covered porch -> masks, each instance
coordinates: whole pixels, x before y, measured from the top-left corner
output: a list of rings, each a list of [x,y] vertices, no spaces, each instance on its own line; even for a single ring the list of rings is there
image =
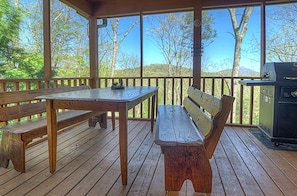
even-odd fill
[[[68,5],[72,7],[89,20],[90,44],[90,76],[83,78],[52,78],[50,35],[50,23],[49,8],[50,0],[46,0],[44,6],[44,73],[45,78],[39,79],[16,79],[0,80],[0,91],[46,88],[57,88],[63,86],[77,86],[82,84],[97,88],[109,87],[110,83],[122,79],[125,85],[159,86],[158,104],[176,104],[181,105],[187,87],[193,84],[200,86],[202,90],[217,97],[226,92],[233,94],[235,86],[238,86],[235,108],[231,113],[211,162],[213,177],[212,195],[296,195],[297,191],[296,169],[297,165],[297,150],[278,150],[268,148],[253,135],[249,129],[255,128],[258,122],[259,88],[253,87],[239,86],[237,81],[247,79],[260,79],[260,77],[201,77],[201,56],[193,56],[193,77],[143,77],[142,72],[139,77],[101,77],[98,71],[97,18],[147,13],[153,10],[157,12],[179,10],[194,10],[196,20],[201,20],[201,11],[205,8],[210,8],[218,5],[222,7],[229,5],[260,5],[263,10],[266,2],[278,2],[276,1],[243,1],[239,3],[233,0],[221,2],[215,0],[211,1],[150,1],[151,3],[145,3],[131,0],[125,5],[124,1],[72,1],[62,0]],[[118,126],[113,132],[110,120],[107,129],[89,128],[86,122],[61,131],[58,137],[57,171],[53,174],[49,173],[47,144],[46,139],[34,142],[26,151],[27,169],[26,173],[20,173],[15,171],[10,163],[9,169],[0,168],[0,195],[167,195],[200,195],[195,193],[190,181],[186,181],[181,191],[166,193],[164,189],[164,163],[160,148],[154,142],[154,134],[150,132],[150,124],[147,120],[149,116],[149,110],[145,102],[129,112],[129,124],[128,185],[123,186],[121,182],[120,163],[118,145]],[[261,66],[265,61],[265,29],[262,34],[261,53]],[[201,46],[201,30],[199,26],[194,32],[194,44]],[[181,86],[178,93],[173,93],[177,83]]]

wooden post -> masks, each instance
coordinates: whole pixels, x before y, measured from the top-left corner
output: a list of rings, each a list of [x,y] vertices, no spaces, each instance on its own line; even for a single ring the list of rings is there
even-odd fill
[[[266,6],[265,2],[266,1],[262,2],[261,7],[261,42],[260,40],[261,46],[261,53],[260,57],[261,55],[260,64],[261,62],[260,67],[262,72],[262,68],[266,61],[266,17],[265,19],[266,13]]]
[[[47,79],[52,78],[51,63],[51,32],[50,34],[51,29],[50,24],[51,26],[50,17],[50,0],[44,0],[43,3],[43,25],[44,43],[44,77]]]
[[[99,74],[98,71],[98,37],[97,18],[95,17],[90,17],[89,20],[89,42],[90,68],[90,76],[91,80],[89,86],[90,84],[91,88],[98,88],[98,82],[97,82]]]
[[[202,8],[200,5],[196,5],[194,8],[194,31],[193,46],[192,51],[193,49],[193,84],[199,88],[200,88],[201,82],[201,63],[202,47],[202,43],[201,39],[202,39],[201,33],[202,17]]]

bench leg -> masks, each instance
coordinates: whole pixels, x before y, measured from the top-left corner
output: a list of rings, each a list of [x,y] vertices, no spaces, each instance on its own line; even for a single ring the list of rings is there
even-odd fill
[[[107,113],[104,113],[100,115],[100,119],[99,123],[101,128],[107,128]]]
[[[25,142],[21,140],[21,134],[14,134],[4,131],[3,132],[1,144],[0,167],[6,167],[7,169],[9,162],[9,160],[11,160],[14,166],[15,170],[21,172],[25,172]]]
[[[195,192],[211,193],[212,183],[212,172],[209,160],[206,154],[205,148],[202,146],[189,147],[183,146],[163,146],[162,150],[164,154],[165,174],[165,191],[179,191],[183,185],[184,181],[188,179],[192,181],[194,188]]]
[[[6,141],[8,140],[5,139],[6,135],[5,137],[5,133],[6,132],[2,131],[2,138],[0,146],[0,167],[2,167],[7,168],[9,164],[9,161],[7,153],[7,147],[8,145]]]
[[[99,123],[101,128],[107,128],[107,113],[104,113],[98,116],[93,117],[89,119],[89,127],[95,127],[97,122]]]

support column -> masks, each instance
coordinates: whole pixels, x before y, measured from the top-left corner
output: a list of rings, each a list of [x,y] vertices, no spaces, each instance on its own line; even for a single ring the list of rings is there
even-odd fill
[[[202,8],[200,5],[196,5],[194,8],[194,31],[193,46],[192,51],[193,49],[193,84],[199,88],[200,88],[201,82],[201,66],[202,44],[202,40],[201,42],[202,37],[201,33],[202,29]]]
[[[98,37],[97,18],[95,17],[90,17],[89,20],[89,46],[90,64],[90,79],[91,77],[90,84],[91,88],[98,88],[98,79],[99,75],[98,66]]]
[[[266,61],[266,16],[265,18],[266,14],[266,6],[265,2],[266,1],[262,2],[261,7],[261,42],[260,40],[261,45],[260,54],[261,54],[260,65],[260,70],[262,70],[262,68]]]
[[[44,0],[43,3],[43,27],[44,51],[44,78],[48,79],[52,78],[51,58],[51,29],[50,24],[51,26],[50,17],[50,0]]]

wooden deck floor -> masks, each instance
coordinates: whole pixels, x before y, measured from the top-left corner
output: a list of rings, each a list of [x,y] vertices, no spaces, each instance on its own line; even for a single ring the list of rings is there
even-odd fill
[[[0,195],[11,195],[15,196],[24,195],[52,195],[56,196],[61,195],[109,195],[113,196],[122,195],[151,195],[156,196],[165,195],[164,186],[163,157],[158,146],[153,143],[154,134],[150,132],[150,123],[145,121],[129,121],[129,164],[128,185],[124,186],[121,183],[118,144],[118,128],[114,132],[110,129],[88,128],[86,122],[58,136],[57,171],[53,174],[49,173],[48,163],[47,142],[43,142],[28,149],[26,153],[27,161],[26,165],[27,169],[26,173],[20,173],[13,170],[11,164],[8,169],[0,168]],[[212,195],[297,195],[297,151],[273,150],[267,148],[246,129],[235,127],[226,127],[211,161],[213,172],[213,190]],[[171,192],[167,195],[200,195],[194,192],[190,181],[186,181],[180,192]]]

